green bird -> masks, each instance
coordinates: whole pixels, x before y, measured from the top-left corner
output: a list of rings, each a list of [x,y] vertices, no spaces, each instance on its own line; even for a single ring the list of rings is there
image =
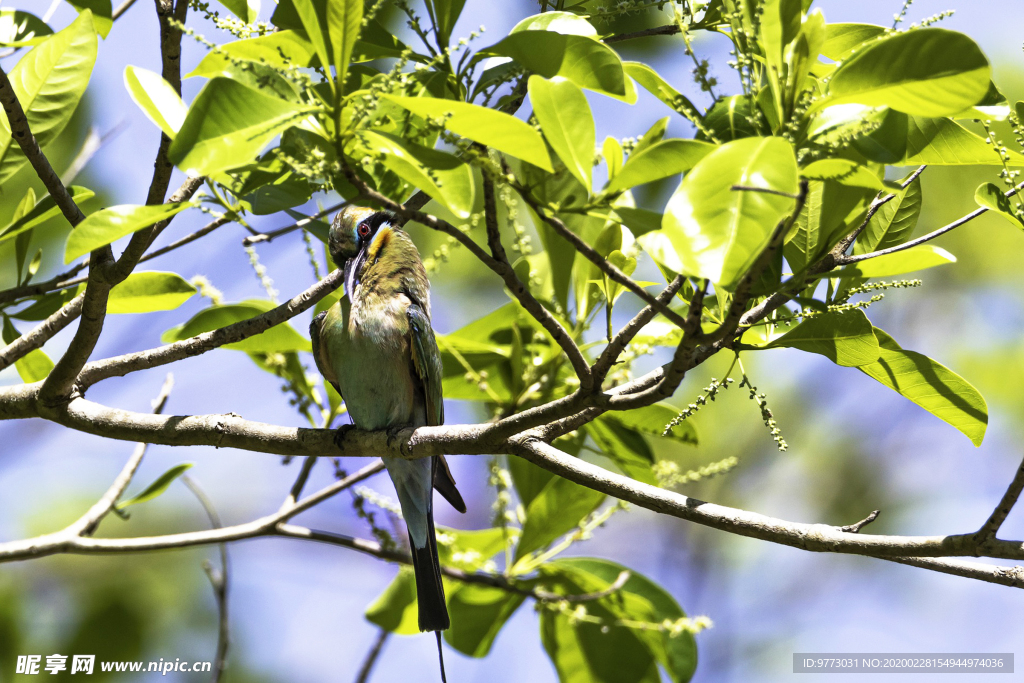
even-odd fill
[[[310,328],[314,356],[319,370],[344,399],[355,427],[366,431],[443,424],[442,363],[430,321],[429,283],[416,246],[407,234],[397,227],[397,219],[391,213],[349,206],[336,216],[329,232],[328,248],[331,258],[344,271],[345,295],[335,305],[315,317]],[[415,574],[420,631],[436,631],[440,650],[440,631],[449,628],[450,622],[445,602],[435,538],[432,488],[436,490],[461,513],[467,509],[443,456],[408,460],[396,457],[382,458],[396,489],[408,531]]]

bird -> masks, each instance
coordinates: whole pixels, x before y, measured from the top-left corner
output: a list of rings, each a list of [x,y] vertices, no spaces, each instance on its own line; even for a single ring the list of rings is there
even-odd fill
[[[389,430],[392,434],[401,428],[443,424],[442,362],[431,324],[429,282],[417,248],[407,233],[400,229],[396,214],[350,205],[336,215],[328,232],[328,253],[344,275],[344,295],[333,306],[314,317],[309,330],[317,369],[342,397],[352,421],[338,432],[339,438],[352,427],[362,430]],[[433,516],[433,489],[437,490],[457,511],[465,513],[466,506],[443,455],[416,459],[387,456],[381,458],[394,484],[407,527],[415,577],[420,631],[436,631],[443,682],[444,668],[439,635],[450,626],[438,557]]]

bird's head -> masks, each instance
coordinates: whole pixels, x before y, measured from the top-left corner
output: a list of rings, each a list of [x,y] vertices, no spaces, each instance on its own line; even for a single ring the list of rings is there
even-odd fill
[[[328,247],[332,260],[344,270],[346,292],[351,297],[359,280],[360,275],[367,261],[373,261],[390,236],[392,227],[398,221],[393,214],[364,207],[348,206],[336,215],[329,232]]]

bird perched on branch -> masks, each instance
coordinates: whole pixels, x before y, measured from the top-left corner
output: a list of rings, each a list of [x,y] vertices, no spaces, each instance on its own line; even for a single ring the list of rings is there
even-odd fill
[[[345,295],[333,307],[315,317],[310,328],[314,356],[320,373],[340,392],[355,427],[367,431],[443,424],[441,359],[430,321],[429,283],[418,252],[410,237],[397,227],[396,217],[390,213],[349,206],[336,216],[329,232],[328,248],[331,258],[344,272]],[[411,460],[394,457],[382,458],[396,489],[408,530],[417,588],[420,631],[436,631],[440,653],[440,631],[450,627],[435,540],[432,488],[436,490],[461,513],[467,509],[442,455]]]

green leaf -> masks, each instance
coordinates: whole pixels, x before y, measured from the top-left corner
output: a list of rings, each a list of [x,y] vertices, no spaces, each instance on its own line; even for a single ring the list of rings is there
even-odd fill
[[[924,355],[911,351],[903,350],[885,331],[875,328],[875,334],[881,349],[881,356],[876,362],[858,368],[863,372],[882,384],[892,389],[954,427],[970,439],[975,446],[980,446],[984,437],[988,420],[987,405],[981,394],[968,382],[944,366]]]
[[[437,30],[439,46],[448,46],[455,25],[463,9],[466,0],[426,0],[426,6]]]
[[[218,50],[209,52],[187,77],[206,77],[225,76],[233,72],[235,68],[232,60],[242,60],[246,62],[263,63],[277,68],[300,67],[309,66],[315,53],[312,43],[301,34],[292,30],[282,30],[262,36],[227,43],[220,46]]]
[[[990,82],[988,91],[983,99],[974,106],[958,113],[953,117],[959,119],[977,119],[1002,121],[1007,119],[1010,113],[1010,106],[1004,95],[1000,91],[994,82]]]
[[[872,189],[879,191],[885,189],[881,179],[867,168],[851,160],[838,158],[831,158],[813,162],[802,171],[801,175],[809,180],[823,181],[828,180],[833,180],[841,184]]]
[[[854,254],[867,253],[896,246],[905,242],[911,237],[919,219],[922,205],[922,185],[918,177],[904,189],[893,193],[894,198],[883,204],[869,221],[863,232],[859,235],[853,249]]]
[[[838,365],[846,367],[859,367],[877,361],[880,353],[879,344],[875,337],[871,323],[861,310],[842,313],[824,313],[805,320],[781,337],[769,344],[766,348],[788,347],[823,355]]]
[[[405,635],[419,634],[415,581],[412,567],[402,567],[396,577],[385,590],[364,612],[367,620],[390,632]]]
[[[629,477],[650,485],[657,485],[657,480],[652,471],[654,456],[649,445],[641,435],[605,414],[585,426],[585,431],[593,440],[603,454],[610,459]]]
[[[392,135],[362,131],[358,134],[366,146],[374,155],[382,157],[381,162],[402,179],[425,192],[446,206],[460,218],[467,218],[472,210],[475,196],[472,171],[468,166],[453,155],[416,144]]]
[[[687,139],[670,139],[656,142],[642,150],[631,154],[620,172],[606,185],[605,192],[616,192],[688,171],[715,148],[713,144]]]
[[[363,14],[363,0],[331,0],[327,5],[327,22],[335,68],[335,77],[339,88],[343,88],[346,79],[348,67],[355,44],[359,38]]]
[[[15,367],[22,381],[26,383],[32,383],[40,381],[46,378],[55,365],[42,349],[35,349],[15,361]],[[9,345],[21,336],[8,317],[4,314],[2,335],[5,345]]]
[[[528,90],[533,107],[546,139],[572,175],[576,177],[588,192],[592,186],[592,170],[596,139],[595,129],[591,112],[584,94],[574,83],[563,78],[555,78],[550,81],[535,75],[528,80]]]
[[[548,547],[553,541],[576,528],[586,517],[597,509],[605,499],[604,494],[582,486],[561,477],[554,476],[528,505],[526,511],[526,519],[514,556],[517,562],[531,553]]]
[[[124,74],[124,82],[132,99],[153,123],[157,125],[169,138],[174,138],[187,116],[187,108],[174,88],[157,73],[133,66],[126,66]]]
[[[998,186],[990,182],[979,186],[975,193],[975,199],[978,205],[996,213],[1004,218],[1019,229],[1024,228],[1024,219],[1021,215],[1021,210],[1019,206],[1015,207],[1011,201]]]
[[[966,35],[944,29],[930,27],[901,33],[873,42],[842,63],[832,76],[829,83],[829,95],[814,107],[850,102],[871,106],[884,106],[913,115],[931,117],[952,116],[980,102],[987,93],[991,75],[990,63],[975,42]]]
[[[171,272],[149,271],[131,273],[128,278],[112,288],[109,294],[107,309],[107,314],[124,314],[171,310],[176,309],[196,293],[196,287],[177,274]]]
[[[656,72],[648,65],[638,62],[623,62],[623,71],[645,89],[676,112],[694,112],[698,111],[690,101],[676,89],[670,85]]]
[[[615,411],[604,414],[605,416],[627,428],[632,429],[642,434],[661,437],[667,424],[673,420],[679,413],[678,409],[666,403],[659,402],[642,408],[625,411]],[[684,421],[673,428],[672,432],[665,438],[692,445],[698,445],[698,436],[695,428],[691,422]]]
[[[33,209],[4,228],[0,232],[0,243],[28,231],[61,214],[61,210],[50,195],[46,194],[36,203]],[[71,186],[66,189],[78,205],[96,195],[87,188],[76,186]]]
[[[487,656],[499,631],[524,601],[525,595],[511,592],[503,589],[471,583],[454,583],[447,597],[447,605],[451,619],[451,627],[443,633],[446,642],[458,651],[468,656],[481,658]]]
[[[311,0],[292,0],[290,3],[297,14],[306,35],[310,38],[322,66],[326,71],[332,62],[327,43],[324,38],[327,20],[324,3],[315,3]],[[350,0],[343,0],[347,4]]]
[[[75,259],[125,236],[152,225],[194,206],[193,202],[183,202],[157,205],[120,205],[104,209],[90,215],[73,229],[68,237],[65,249],[65,263],[69,263]]]
[[[668,204],[662,228],[682,261],[683,274],[706,278],[727,290],[732,289],[767,245],[778,223],[792,211],[795,199],[763,192],[732,190],[735,185],[762,188],[793,194],[797,191],[797,165],[792,145],[780,138],[748,138],[724,144],[701,160],[686,176]]]
[[[5,8],[0,8],[0,47],[20,47],[38,44],[53,33],[52,29],[43,21],[34,15],[20,10]]]
[[[855,263],[840,270],[833,277],[852,277],[875,278],[894,276],[956,262],[956,257],[944,249],[931,245],[919,245],[902,251]]]
[[[844,60],[852,54],[855,49],[867,42],[882,36],[886,31],[885,27],[869,24],[847,23],[827,24],[825,41],[821,49],[821,54],[837,62]]]
[[[714,104],[704,117],[704,128],[708,129],[718,139],[724,141],[731,141],[758,135],[758,130],[751,121],[753,114],[749,98],[739,95],[722,98]],[[698,134],[697,139],[705,139],[705,134],[702,129]]]
[[[548,79],[560,76],[572,82],[578,87],[593,90],[631,103],[635,101],[635,91],[625,75],[622,63],[615,51],[591,37],[576,35],[566,35],[552,31],[527,30],[511,34],[495,45],[485,50],[486,54],[507,56],[513,59],[529,71]]]
[[[260,0],[219,0],[221,4],[243,21],[249,24],[254,23],[258,17],[261,5]]]
[[[370,61],[374,59],[393,57],[400,57],[407,46],[382,25],[378,20],[374,19],[367,23],[354,47],[351,62],[357,62]]]
[[[602,146],[602,156],[605,160],[607,165],[609,182],[612,181],[621,170],[623,163],[623,150],[618,140],[610,136],[607,136]]]
[[[192,104],[185,119],[168,152],[169,160],[191,176],[204,175],[250,163],[269,141],[287,127],[297,124],[312,109],[258,92],[226,78],[213,78],[203,89]]]
[[[642,574],[605,559],[580,557],[554,560],[543,568],[544,577],[552,577],[562,585],[553,585],[554,591],[579,594],[600,592],[608,589],[624,571],[629,571],[629,577],[620,590],[601,600],[586,603],[589,613],[591,606],[595,606],[603,624],[593,624],[601,635],[594,638],[593,647],[603,649],[611,648],[616,643],[616,638],[608,638],[617,630],[632,632],[665,671],[673,683],[685,683],[693,677],[697,663],[697,649],[694,637],[689,632],[673,633],[669,630],[647,629],[632,629],[616,624],[622,620],[661,625],[672,624],[687,616],[667,591]],[[597,663],[604,655],[584,647],[582,654],[593,663],[595,670],[604,673],[608,669],[601,669]],[[643,668],[624,672],[634,677],[624,680],[636,680]],[[581,632],[583,644],[591,639]],[[609,680],[602,677],[594,680]]]
[[[970,132],[959,123],[943,118],[906,117],[906,151],[897,165],[998,165],[1002,163],[998,154],[983,138]],[[1007,150],[1010,166],[1024,166],[1024,156],[1013,150]],[[897,112],[893,112],[896,118],[900,116]]]
[[[238,322],[244,321],[271,310],[277,306],[274,302],[262,300],[248,300],[237,304],[217,304],[202,310],[185,323],[167,330],[161,337],[161,342],[170,343],[182,340]],[[311,348],[310,341],[298,333],[289,323],[285,322],[270,328],[264,332],[241,341],[225,345],[221,348],[244,351],[251,353],[283,353],[295,351],[309,352]]]
[[[182,463],[171,468],[162,474],[140,493],[130,499],[116,503],[115,509],[122,510],[130,506],[150,501],[162,495],[174,481],[192,467],[194,463]]]
[[[38,298],[29,306],[19,311],[9,314],[14,318],[26,321],[41,321],[58,310],[71,300],[77,294],[77,288],[71,288],[60,290],[46,294]]]
[[[86,88],[97,54],[97,38],[93,25],[91,12],[84,12],[64,30],[47,38],[23,56],[8,74],[15,94],[25,112],[28,124],[40,146],[45,147],[61,133],[71,118]],[[0,112],[0,184],[29,162],[13,139],[5,113]]]
[[[548,11],[528,17],[518,22],[508,33],[512,34],[524,31],[551,31],[566,35],[572,35],[587,36],[597,38],[598,32],[586,18],[570,12],[560,11]]]
[[[78,11],[80,15],[86,11],[91,11],[92,15],[92,22],[94,29],[101,37],[106,38],[112,26],[112,4],[111,0],[68,0],[68,3]]]
[[[787,240],[784,249],[784,255],[794,272],[800,272],[820,258],[843,237],[862,222],[870,199],[876,193],[872,190],[851,186],[828,180],[823,182],[811,180],[805,206]]]
[[[542,136],[528,124],[505,113],[468,103],[429,97],[403,97],[384,94],[385,98],[424,118],[443,118],[445,128],[461,136],[471,139],[534,165],[549,172],[554,172]]]

